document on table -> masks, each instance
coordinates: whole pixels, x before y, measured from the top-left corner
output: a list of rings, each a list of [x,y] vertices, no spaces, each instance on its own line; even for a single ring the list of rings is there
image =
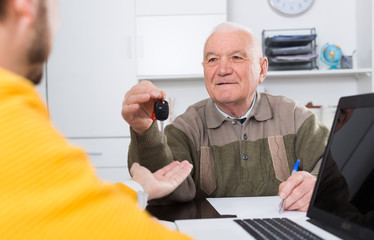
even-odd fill
[[[298,218],[302,218],[306,216],[306,212],[292,211],[285,211],[279,214],[279,206],[281,199],[277,196],[269,196],[265,197],[243,197],[221,198],[209,198],[207,199],[210,203],[221,215],[232,214],[237,215],[237,218],[243,219],[248,218],[272,218],[277,217]]]

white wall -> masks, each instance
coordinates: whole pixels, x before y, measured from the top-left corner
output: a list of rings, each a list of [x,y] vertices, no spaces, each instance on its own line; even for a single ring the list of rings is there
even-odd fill
[[[373,36],[368,35],[371,33],[374,34],[373,25],[373,21],[374,5],[372,0],[358,0],[355,14],[357,19],[356,25],[356,29],[357,53],[361,58],[356,58],[358,66],[371,68],[373,66],[372,53],[374,41],[373,40]]]
[[[368,60],[354,61],[355,67],[364,68],[371,67],[371,63],[370,59],[371,53],[370,45],[371,39],[371,28],[370,19],[365,21],[361,20],[357,15],[370,16],[370,10],[365,10],[365,5],[368,6],[367,2],[361,5],[352,0],[316,0],[311,9],[302,15],[294,17],[288,17],[282,16],[272,10],[267,0],[260,1],[246,0],[228,0],[228,20],[241,23],[251,28],[256,36],[260,39],[263,29],[315,28],[318,36],[317,37],[317,54],[319,54],[322,46],[327,42],[337,44],[342,48],[343,54],[351,55],[353,51],[357,49],[358,41],[358,34],[360,42],[366,41],[361,38],[367,38],[365,45],[366,50],[360,49],[362,56]],[[341,96],[357,94],[358,90],[357,79],[355,76],[346,76],[310,77],[291,78],[279,78],[273,79],[269,76],[263,84],[266,91],[272,94],[288,96],[304,104],[311,101],[316,105],[328,106],[337,104],[338,100]],[[329,68],[318,59],[317,64],[321,70]],[[361,30],[356,28],[359,20]],[[361,66],[356,66],[358,62]],[[362,14],[363,10],[367,13]]]
[[[326,1],[320,0],[316,0],[310,10],[299,16],[293,17],[288,17],[282,16],[271,9],[268,0],[257,1],[251,0],[228,0],[228,20],[241,23],[252,29],[256,36],[261,40],[261,34],[263,29],[278,29],[301,28],[310,28],[315,27],[318,35],[317,40],[317,52],[319,53],[321,47],[327,42],[339,45],[342,49],[344,54],[349,55],[356,49],[356,1],[350,0],[330,0]],[[327,68],[327,66],[322,65],[321,68]]]

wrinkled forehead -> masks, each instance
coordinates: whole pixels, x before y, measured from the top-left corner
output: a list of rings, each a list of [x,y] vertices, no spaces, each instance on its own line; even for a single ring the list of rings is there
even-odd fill
[[[205,44],[204,51],[204,59],[207,55],[214,54],[221,55],[228,54],[234,52],[243,52],[250,56],[257,54],[255,49],[258,48],[257,44],[253,36],[246,32],[242,30],[224,30],[220,31],[217,31],[210,35]]]

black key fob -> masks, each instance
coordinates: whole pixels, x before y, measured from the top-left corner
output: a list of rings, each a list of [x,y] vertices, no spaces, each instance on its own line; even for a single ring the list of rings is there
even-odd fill
[[[160,121],[163,121],[167,119],[169,115],[169,105],[167,101],[163,100],[160,100],[154,103],[154,108],[155,118]]]

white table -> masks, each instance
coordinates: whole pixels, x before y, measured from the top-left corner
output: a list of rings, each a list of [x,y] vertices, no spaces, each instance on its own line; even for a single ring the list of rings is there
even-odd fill
[[[223,198],[209,198],[207,199],[221,215],[237,215],[237,218],[241,219],[248,218],[262,218],[285,217],[291,219],[325,239],[339,239],[323,230],[306,221],[307,219],[305,212],[292,211],[286,211],[282,213],[279,213],[279,207],[280,199],[277,195],[272,197],[245,197]],[[211,239],[218,240],[228,239],[232,240],[249,239],[254,239],[253,237],[232,220],[235,218],[222,218],[218,219],[206,219],[184,220],[179,220],[175,221],[176,229],[191,236],[196,239],[201,240]]]

